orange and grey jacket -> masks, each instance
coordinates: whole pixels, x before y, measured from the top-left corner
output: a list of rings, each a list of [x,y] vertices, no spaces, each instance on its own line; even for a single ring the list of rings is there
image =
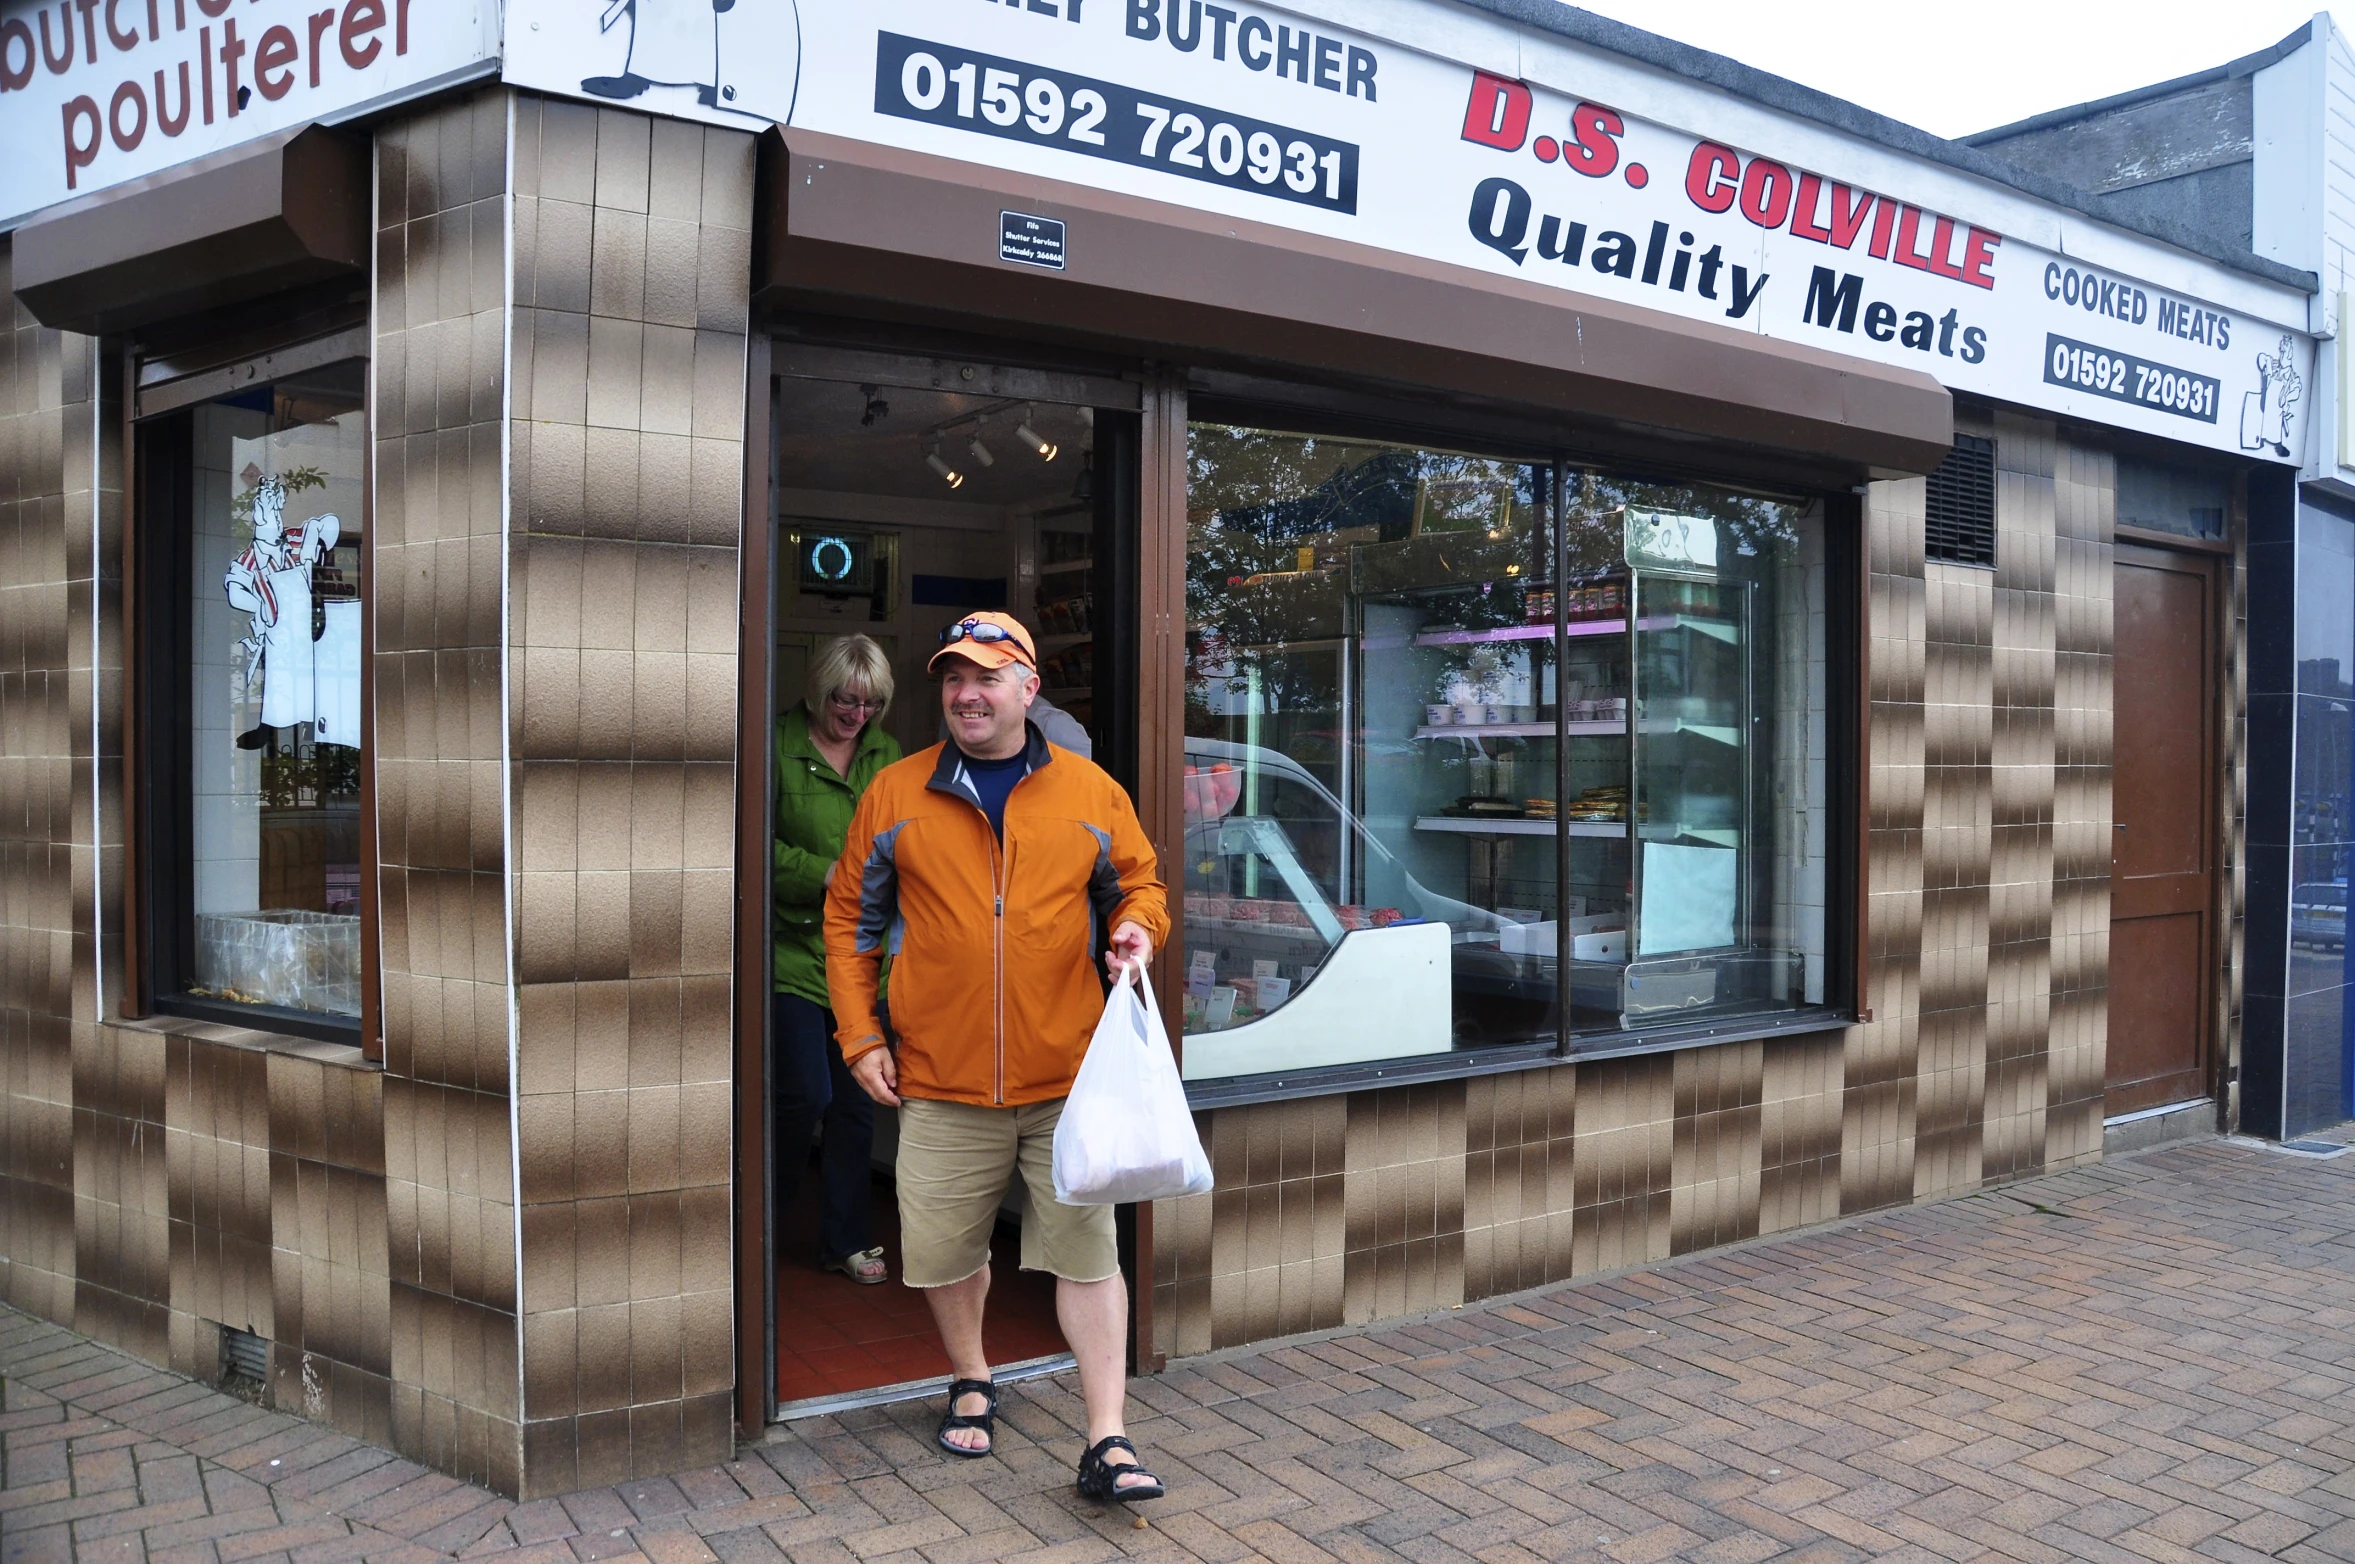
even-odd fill
[[[851,1062],[887,1042],[877,1000],[883,961],[891,959],[889,1008],[901,1095],[1009,1107],[1067,1096],[1104,1004],[1104,985],[1095,956],[1120,921],[1135,921],[1160,945],[1169,930],[1165,894],[1155,856],[1125,791],[1093,762],[1050,744],[1030,725],[1026,771],[1005,802],[1002,845],[965,776],[962,754],[951,744],[934,745],[880,771],[861,798],[825,905],[826,974],[843,1057]]]

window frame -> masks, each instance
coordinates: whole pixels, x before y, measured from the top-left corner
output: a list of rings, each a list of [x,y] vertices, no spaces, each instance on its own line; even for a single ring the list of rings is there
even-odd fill
[[[373,371],[362,333],[346,330],[148,388],[141,384],[144,365],[135,343],[124,350],[125,437],[131,481],[123,546],[126,630],[124,703],[126,1020],[165,1017],[227,1025],[292,1041],[355,1045],[369,1061],[382,1063],[374,702],[375,586]],[[221,397],[338,364],[360,365],[363,454],[360,485],[361,733],[358,798],[360,1015],[352,1017],[207,998],[186,992],[186,975],[194,965],[194,920],[189,911],[194,802],[190,703],[183,690],[192,631],[195,409]]]
[[[1828,482],[1829,474],[1804,464],[1646,460],[1615,439],[1597,450],[1561,438],[1534,442],[1524,412],[1483,434],[1482,421],[1387,415],[1361,403],[1344,411],[1309,387],[1258,383],[1247,393],[1197,391],[1180,413],[1184,424],[1215,423],[1455,451],[1530,465],[1541,488],[1538,507],[1551,534],[1557,580],[1568,535],[1557,523],[1565,484],[1586,469],[1766,493],[1822,506],[1825,556],[1826,735],[1825,948],[1824,1001],[1784,1011],[1610,1033],[1578,1033],[1559,1004],[1554,1036],[1463,1051],[1187,1081],[1188,1103],[1199,1109],[1335,1094],[1780,1037],[1823,1035],[1871,1019],[1865,964],[1867,898],[1866,867],[1870,718],[1863,484]],[[1173,882],[1173,959],[1185,958],[1183,886]],[[1556,595],[1555,644],[1559,649],[1567,620],[1567,599]],[[1557,854],[1567,858],[1570,836],[1556,832]],[[1183,445],[1172,456],[1183,468]]]

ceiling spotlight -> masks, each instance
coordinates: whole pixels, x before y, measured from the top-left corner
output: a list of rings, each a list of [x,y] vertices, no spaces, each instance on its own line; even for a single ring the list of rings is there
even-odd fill
[[[1039,434],[1029,423],[1029,417],[1035,416],[1035,409],[1026,410],[1025,419],[1016,427],[1015,436],[1030,446],[1044,461],[1052,461],[1059,452],[1059,447]]]
[[[1072,496],[1074,500],[1082,502],[1092,501],[1094,494],[1092,463],[1092,452],[1083,451],[1082,456],[1083,465],[1076,480]]]
[[[977,425],[968,445],[968,450],[978,465],[987,468],[994,466],[994,457],[982,442]]]
[[[941,456],[936,443],[926,452],[925,463],[953,489],[961,487],[965,480],[963,475],[948,464]]]
[[[878,386],[870,384],[859,387],[864,399],[864,407],[860,422],[862,427],[871,427],[879,420],[888,416],[890,409],[889,403],[877,396]]]

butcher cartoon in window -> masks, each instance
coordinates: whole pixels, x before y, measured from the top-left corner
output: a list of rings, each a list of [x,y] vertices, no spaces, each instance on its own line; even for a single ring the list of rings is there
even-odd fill
[[[235,740],[240,749],[259,749],[268,745],[271,730],[314,721],[318,709],[311,570],[334,546],[342,530],[338,516],[321,514],[288,528],[283,519],[288,484],[280,475],[261,476],[251,492],[252,541],[230,566],[224,582],[228,603],[251,614],[251,631],[240,644],[250,673],[258,662],[263,691],[259,724]]]
[[[2244,394],[2240,443],[2243,450],[2266,451],[2285,459],[2289,457],[2289,419],[2302,394],[2302,379],[2295,365],[2293,337],[2284,333],[2275,352],[2258,354],[2256,363],[2260,378],[2259,389]]]
[[[580,82],[583,92],[619,102],[638,98],[654,86],[694,87],[699,105],[783,120],[790,111],[792,87],[786,86],[782,111],[773,105],[742,102],[723,60],[742,51],[722,49],[723,18],[739,8],[758,12],[743,42],[759,44],[751,52],[767,90],[761,96],[774,96],[778,84],[791,84],[797,75],[798,17],[795,0],[607,0],[599,20],[599,31],[610,32],[627,16],[628,48],[621,73],[587,77]],[[776,44],[778,27],[792,46],[781,59]]]

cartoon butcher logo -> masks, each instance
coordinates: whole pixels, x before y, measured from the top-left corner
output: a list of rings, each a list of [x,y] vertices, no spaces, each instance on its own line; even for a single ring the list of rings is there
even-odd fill
[[[263,690],[259,725],[236,738],[238,748],[259,749],[269,742],[269,730],[314,721],[317,711],[311,569],[334,548],[341,532],[340,519],[325,513],[288,527],[283,520],[287,483],[278,475],[260,476],[251,498],[252,542],[230,565],[223,585],[231,606],[251,613],[251,630],[239,646],[246,655],[249,682],[258,667]]]
[[[784,73],[784,111],[789,114],[798,53],[798,14],[796,0],[608,0],[599,19],[600,32],[610,32],[627,17],[628,45],[621,73],[587,77],[580,82],[583,92],[614,101],[634,100],[654,87],[693,87],[699,105],[781,120],[786,114],[738,102],[738,88],[722,64],[722,18],[738,8],[761,12],[751,32],[770,35],[778,27],[797,44],[788,58],[776,60],[773,50],[765,50],[764,74]],[[775,97],[775,83],[762,83],[770,89],[759,96]]]
[[[2274,352],[2257,354],[2256,365],[2261,380],[2258,389],[2245,393],[2241,418],[2240,447],[2246,451],[2268,451],[2279,458],[2290,458],[2289,423],[2292,411],[2302,396],[2303,382],[2295,363],[2293,337],[2285,332]]]

